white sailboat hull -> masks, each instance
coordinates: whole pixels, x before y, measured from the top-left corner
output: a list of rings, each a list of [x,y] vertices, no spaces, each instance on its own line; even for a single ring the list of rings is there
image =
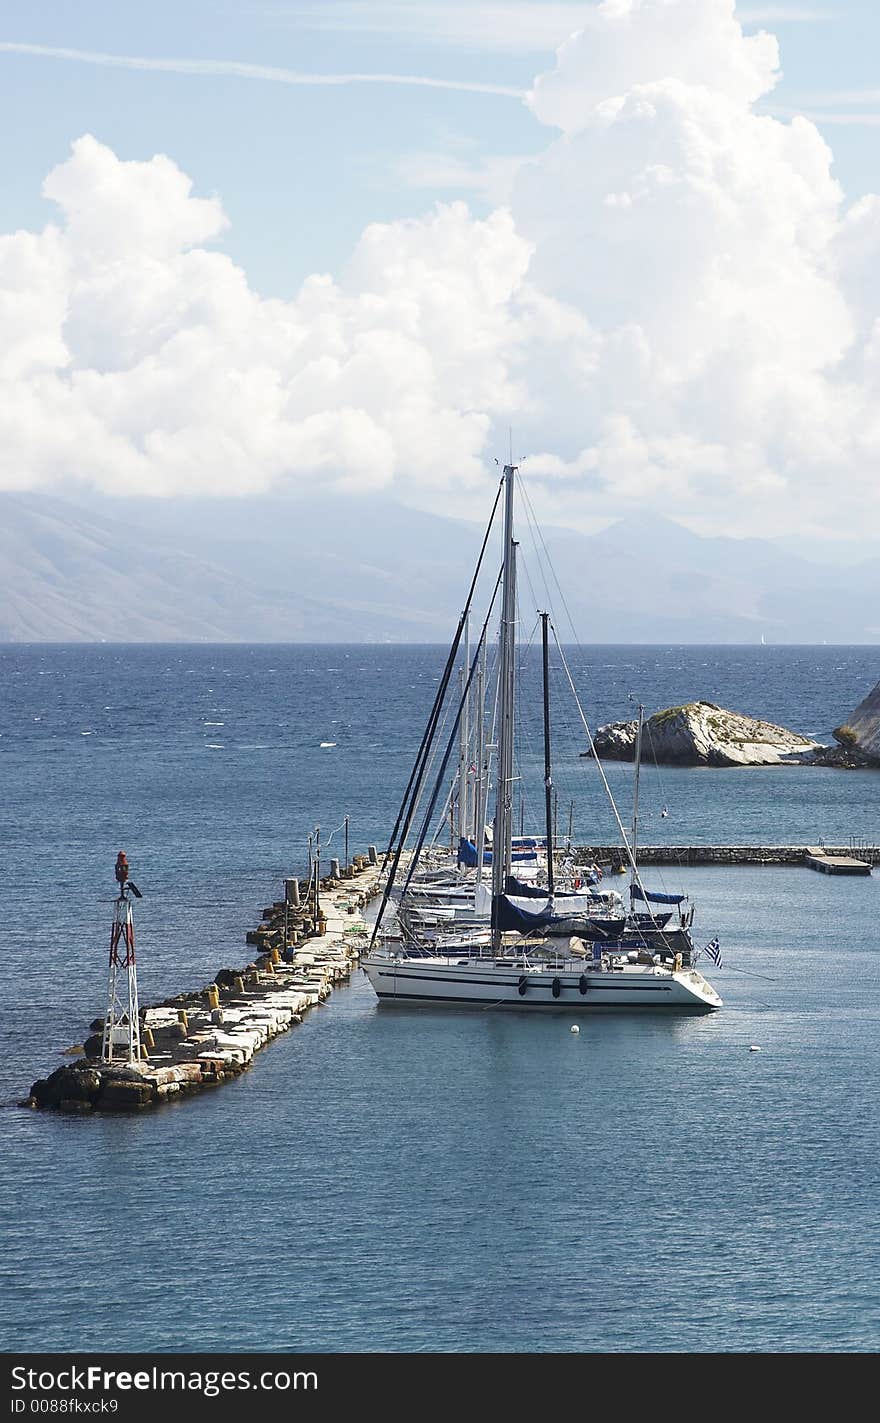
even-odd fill
[[[695,969],[672,970],[661,966],[626,963],[619,967],[603,969],[575,965],[557,968],[498,961],[488,957],[471,959],[384,957],[376,954],[361,962],[381,1003],[415,1006],[441,1006],[543,1010],[592,1011],[608,1009],[639,1009],[711,1012],[720,1008],[723,1001],[711,985]]]

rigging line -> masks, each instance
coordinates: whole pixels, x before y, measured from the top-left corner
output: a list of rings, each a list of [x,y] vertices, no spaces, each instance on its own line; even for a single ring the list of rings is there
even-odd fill
[[[654,766],[660,786],[660,794],[664,807],[668,805],[657,759],[656,752],[650,725],[650,717],[643,724],[643,733],[647,731],[649,745]],[[662,889],[665,893],[669,885],[662,866],[653,866]]]
[[[429,844],[429,850],[435,847],[440,837],[441,831],[445,831],[446,819],[451,807],[454,789],[454,783],[452,783],[449,790],[441,815],[438,819],[436,824],[434,833]]]
[[[525,575],[532,601],[537,612],[539,606],[529,570],[528,561],[525,557],[522,550],[517,564],[522,568]],[[530,643],[540,620],[540,613],[538,612],[536,619],[535,628],[530,638]]]
[[[544,588],[547,606],[552,610],[553,601],[544,571],[543,564],[537,544],[537,531],[534,519],[530,517],[527,509],[527,521],[532,537],[532,543],[537,565]],[[573,782],[568,780],[564,763],[562,769],[558,765],[554,771],[554,784],[557,790],[563,787],[571,796],[575,787]],[[520,565],[524,568],[526,579],[532,597],[537,607],[537,599],[529,569],[529,562],[523,555],[520,560]],[[567,730],[571,731],[571,725],[567,715],[567,703],[562,701],[563,713]],[[525,492],[520,481],[521,492],[525,497]]]
[[[435,845],[442,832],[444,835],[447,821],[447,812],[451,811],[455,799],[457,788],[457,774],[452,777],[443,810],[437,821],[431,843]],[[437,742],[442,739],[447,727],[451,709],[448,704],[438,731],[437,741],[432,749],[426,775],[432,774],[437,763],[438,752],[439,748]],[[420,807],[424,790],[423,786],[416,812]]]
[[[445,753],[425,816],[421,832],[414,851],[402,892],[401,899],[405,896],[418,863],[424,842],[446,772],[463,711],[468,699],[472,682],[480,659],[495,601],[501,582],[503,570],[499,570],[498,577],[475,650],[469,674],[459,702],[457,712]],[[451,801],[454,787],[450,787],[448,801]]]
[[[781,980],[766,975],[760,974],[748,969],[739,968],[724,962],[723,969],[726,971],[733,972],[749,978],[755,978],[772,983],[779,983]],[[698,951],[702,954],[702,949]]]
[[[551,574],[574,637],[575,643],[581,651],[581,646],[565,596],[557,576],[542,533],[538,523],[527,491],[520,475],[519,480],[522,497],[527,516],[543,551],[547,566]],[[548,588],[548,600],[550,596]]]
[[[416,794],[412,814],[413,820],[417,816],[422,800],[426,780],[432,773],[436,759],[437,749],[436,740],[429,749],[426,761],[424,775]],[[448,699],[444,706],[437,733],[437,737],[443,737],[450,715],[450,704]]]
[[[628,860],[632,869],[634,881],[645,895],[644,888],[633,856],[631,847],[625,833],[608,783],[596,752],[592,737],[577,695],[568,665],[554,625],[554,638],[559,649],[584,727],[587,732],[590,750],[598,768],[612,807],[615,819],[621,832]],[[527,491],[524,486],[521,475],[518,475],[523,502],[527,512],[527,517],[532,521],[544,555],[574,637],[575,645],[582,654],[583,651],[567,601],[557,576],[542,533],[535,516]],[[644,898],[643,903],[648,904],[648,899]],[[649,909],[653,920],[653,912]]]
[[[401,857],[417,808],[426,771],[427,753],[435,735],[440,709],[443,704],[484,557],[504,483],[503,475],[498,488],[467,597],[450,650],[428,723],[425,729],[383,862],[381,873],[387,869],[396,836],[400,835],[383,891],[382,897],[368,951],[372,950],[398,871]]]
[[[465,686],[463,691],[431,798],[429,802],[420,834],[414,849],[401,895],[401,899],[405,896],[410,884],[421,853],[426,835],[447,770],[463,710],[470,693],[471,685],[479,663],[483,640],[486,635],[496,599],[502,581],[503,567],[499,571],[492,598],[489,605]]]
[[[382,870],[386,869],[413,787],[424,775],[424,762],[427,748],[433,739],[440,710],[458,651],[465,623],[468,615],[504,484],[503,476],[499,483],[468,594],[448,656],[446,666],[437,691],[429,720],[424,732],[389,842],[388,849],[383,861]],[[406,827],[396,851],[392,873],[392,882],[399,864],[400,854],[414,815],[418,790],[411,801]]]
[[[561,643],[559,641],[555,627],[551,621],[551,628],[582,723],[588,739],[589,747],[608,797],[635,881],[644,892],[637,866],[633,857],[629,840],[617,809],[615,801],[596,750],[590,728],[582,708]]]
[[[526,769],[536,758],[529,722],[523,711],[523,692],[522,677],[518,677],[515,685],[517,744],[514,748],[514,769],[516,773],[515,779],[519,781],[521,810],[523,820],[527,813],[531,824],[532,806],[528,788]],[[517,588],[516,610],[518,627],[522,627],[522,608]],[[539,620],[537,620],[525,648],[526,654],[531,648]],[[519,667],[523,668],[525,660],[520,642]]]
[[[555,577],[555,573],[532,506],[527,491],[520,475],[518,475],[519,486],[526,517],[526,521],[530,532],[537,565],[544,588],[547,609],[554,616],[555,612],[545,570],[545,563],[554,573],[554,580],[561,594],[561,588]],[[544,558],[538,545],[539,536],[543,550]]]
[[[652,757],[660,786],[661,794],[664,800],[664,804],[668,804],[662,775],[660,771],[660,766],[656,752],[656,748],[650,723],[651,719],[649,717],[644,724],[644,728],[647,732]]]

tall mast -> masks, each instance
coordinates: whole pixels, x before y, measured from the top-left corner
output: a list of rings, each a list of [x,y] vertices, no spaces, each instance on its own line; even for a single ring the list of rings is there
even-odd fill
[[[634,754],[635,760],[631,846],[631,864],[630,893],[631,909],[633,906],[637,872],[638,813],[639,805],[639,792],[640,770],[644,706],[640,703]]]
[[[513,538],[513,506],[515,465],[504,466],[505,498],[503,567],[502,574],[502,604],[499,669],[500,707],[497,770],[496,805],[492,853],[493,879],[492,949],[496,954],[501,948],[501,934],[496,907],[505,890],[511,861],[512,815],[511,797],[513,768],[515,646],[515,546]]]
[[[468,769],[469,717],[467,682],[470,665],[470,614],[466,614],[464,623],[463,660],[460,677],[460,690],[462,706],[459,724],[458,814],[458,830],[459,840],[468,836],[470,824],[470,802]]]
[[[549,894],[552,898],[554,891],[553,830],[550,724],[549,673],[548,612],[540,613],[542,624],[543,691],[544,749],[545,816],[547,848],[547,869]]]
[[[475,765],[477,769],[477,776],[474,788],[472,839],[477,851],[476,884],[480,885],[482,881],[483,860],[485,840],[486,795],[488,776],[488,764],[484,765],[485,753],[485,688],[487,649],[486,639],[484,635],[477,674],[476,715],[477,720]]]

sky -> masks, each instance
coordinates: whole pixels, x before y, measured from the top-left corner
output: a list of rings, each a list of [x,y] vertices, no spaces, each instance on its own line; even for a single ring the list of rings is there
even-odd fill
[[[91,0],[0,3],[0,489],[226,498],[300,489],[379,491],[420,507],[481,518],[498,456],[523,458],[536,506],[552,522],[590,530],[632,511],[660,511],[700,533],[792,537],[849,548],[880,543],[880,171],[880,92],[873,59],[880,50],[880,8],[866,0],[755,0],[734,10],[733,0],[500,0],[496,3],[193,0],[137,6]]]

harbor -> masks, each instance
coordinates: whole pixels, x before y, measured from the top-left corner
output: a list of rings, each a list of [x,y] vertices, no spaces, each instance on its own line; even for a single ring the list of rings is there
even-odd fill
[[[880,5],[747,0],[584,0],[580,3],[173,5],[22,5],[0,46],[9,115],[0,293],[3,316],[0,607],[0,1085],[4,1278],[0,1316],[12,1414],[166,1412],[170,1423],[253,1409],[263,1423],[306,1409],[489,1394],[504,1406],[560,1396],[592,1366],[669,1355],[682,1375],[697,1359],[835,1358],[880,1348],[877,1160],[880,1137],[880,419],[880,215],[872,61],[880,41]]]
[[[263,908],[258,928],[246,932],[246,944],[258,951],[253,960],[240,967],[218,969],[211,983],[143,1008],[137,1006],[133,924],[125,870],[116,907],[123,906],[120,932],[111,937],[111,979],[107,1014],[91,1022],[91,1036],[66,1053],[77,1058],[31,1084],[26,1105],[72,1114],[139,1112],[223,1083],[247,1071],[257,1053],[279,1036],[298,1025],[340,985],[348,982],[368,946],[370,929],[362,911],[382,892],[383,878],[375,846],[344,864],[333,858],[330,874],[320,879],[318,865],[307,881],[286,878],[283,898]],[[851,846],[640,846],[640,862],[647,866],[802,866],[828,874],[868,875],[880,860],[879,848],[860,843],[856,857]],[[599,866],[609,873],[625,872],[625,850],[612,844],[573,847],[574,862]],[[126,944],[130,934],[132,959],[117,959],[117,967],[128,968],[133,995],[125,1006],[114,978],[114,944]]]
[[[137,1007],[133,928],[126,873],[121,880],[122,930],[111,938],[111,983],[107,1015],[91,1022],[91,1036],[66,1053],[77,1058],[31,1084],[26,1105],[74,1114],[141,1111],[219,1084],[248,1070],[256,1054],[280,1035],[298,1025],[340,985],[348,982],[368,946],[370,929],[362,911],[382,892],[383,878],[375,846],[366,853],[330,861],[331,873],[320,879],[318,865],[307,881],[286,878],[283,898],[263,908],[259,926],[246,934],[247,945],[258,951],[253,960],[240,967],[219,969],[211,983],[143,1008]],[[861,842],[847,846],[750,845],[640,846],[639,859],[644,866],[771,866],[804,867],[835,875],[869,875],[880,859],[879,848]],[[599,866],[607,873],[625,872],[625,849],[611,845],[573,846],[574,863]],[[121,1002],[114,978],[114,946],[131,936],[131,960],[116,960],[128,970],[134,994],[127,1007]]]
[[[10,1346],[44,1350],[209,1348],[290,1349],[344,1350],[492,1349],[499,1301],[512,1312],[511,1348],[642,1348],[645,1333],[627,1303],[646,1287],[657,1304],[661,1344],[673,1350],[723,1346],[733,1330],[744,1347],[814,1346],[830,1334],[843,1347],[874,1338],[871,1211],[873,1118],[864,1124],[865,1080],[877,1077],[876,1014],[863,1006],[876,1003],[878,874],[839,880],[788,863],[644,868],[644,884],[686,891],[697,905],[698,944],[718,933],[725,961],[715,978],[726,1009],[709,1017],[509,1012],[383,1008],[353,955],[351,973],[232,1075],[179,1086],[154,1107],[27,1110],[28,1086],[62,1066],[95,1066],[64,1051],[84,1041],[105,1007],[114,855],[124,845],[144,899],[134,906],[141,1004],[187,1011],[189,1039],[215,1029],[203,989],[282,945],[285,902],[296,951],[316,952],[306,884],[308,833],[351,817],[351,850],[377,843],[380,864],[441,656],[437,649],[357,651],[362,705],[350,713],[354,680],[327,676],[343,659],[321,647],[17,651],[4,687],[23,729],[5,755],[8,866],[2,1021],[10,1270],[21,1286],[6,1293],[1,1314]],[[840,776],[791,767],[742,775],[669,773],[647,809],[669,802],[672,819],[647,825],[644,845],[840,847],[877,840],[873,773]],[[797,651],[782,652],[770,671],[760,651],[718,662],[706,695],[756,704],[764,684],[767,714],[821,727],[872,678],[873,652],[847,652],[848,677],[797,679]],[[618,651],[599,655],[614,686],[637,681],[656,705],[673,700],[669,681],[705,679],[704,653]],[[332,937],[373,914],[380,900],[331,913],[336,898],[368,892],[374,866],[346,881],[342,832],[327,847],[322,829],[321,879],[340,853],[341,883],[320,891]],[[543,1235],[522,1231],[519,1200],[475,1211],[474,1189],[504,1171],[543,1209]],[[651,1213],[615,1209],[637,1179],[661,1201],[699,1200],[698,1233],[683,1212],[659,1233]],[[755,1298],[777,1297],[793,1254],[808,1298],[824,1298],[824,1314],[795,1303],[777,1315],[749,1313]],[[112,732],[81,739],[79,727],[96,726],[123,675],[133,694]],[[585,857],[616,837],[588,808],[574,826]],[[47,684],[72,708],[54,744],[38,715]],[[728,1241],[732,1281],[718,1318],[711,1241]],[[857,1317],[832,1289],[839,1264],[867,1302]],[[226,749],[204,750],[200,721],[226,718]],[[571,1230],[581,1201],[608,1202],[583,1234]],[[571,1288],[559,1299],[559,1258],[569,1241]],[[140,717],[154,684],[163,689],[155,726]],[[273,1004],[248,993],[223,992],[220,1006]],[[284,875],[299,875],[300,906],[285,897]],[[829,1258],[828,1233],[859,1248]],[[202,1262],[220,1262],[207,1296]],[[632,768],[618,767],[613,784],[630,785]],[[552,1302],[535,1323],[534,1298]],[[128,1293],[107,1286],[123,1271]]]

